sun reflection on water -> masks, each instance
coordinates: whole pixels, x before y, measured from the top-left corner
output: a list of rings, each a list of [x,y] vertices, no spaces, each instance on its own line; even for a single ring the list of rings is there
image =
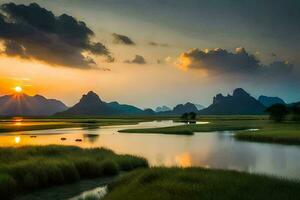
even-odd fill
[[[17,126],[22,126],[24,124],[21,122],[14,122],[14,125]]]
[[[20,136],[16,136],[14,139],[15,143],[18,144],[21,142],[21,137]]]
[[[177,155],[175,158],[177,165],[179,165],[181,167],[191,167],[192,165],[191,159],[191,155],[188,153],[182,153],[184,154]]]

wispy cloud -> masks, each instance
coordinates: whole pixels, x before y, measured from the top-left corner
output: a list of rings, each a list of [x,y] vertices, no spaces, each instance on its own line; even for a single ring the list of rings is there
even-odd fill
[[[114,39],[114,43],[118,44],[131,45],[135,45],[135,43],[132,39],[127,36],[115,33],[112,34],[112,35]]]
[[[124,61],[125,63],[136,64],[146,64],[146,61],[144,57],[140,55],[135,55],[135,56],[132,60],[128,60]]]

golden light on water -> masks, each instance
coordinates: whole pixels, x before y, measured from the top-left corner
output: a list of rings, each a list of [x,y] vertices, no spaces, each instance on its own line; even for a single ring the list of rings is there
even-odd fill
[[[192,166],[191,157],[192,156],[188,153],[184,153],[180,155],[177,155],[175,158],[175,159],[177,163],[177,165],[181,166],[182,167],[188,167]]]
[[[17,126],[22,126],[24,124],[21,122],[15,122],[14,125]]]
[[[16,144],[19,144],[21,141],[21,137],[20,136],[16,136],[14,139]]]

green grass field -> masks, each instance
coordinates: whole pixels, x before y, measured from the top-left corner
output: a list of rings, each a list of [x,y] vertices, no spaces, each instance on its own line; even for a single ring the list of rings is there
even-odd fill
[[[116,175],[121,171],[128,171],[142,167],[148,167],[148,162],[142,158],[129,155],[118,155],[111,151],[106,149],[82,149],[77,147],[57,146],[36,146],[34,147],[8,148],[0,148],[0,195],[1,199],[12,199],[15,195],[39,189],[78,181],[82,179],[103,177]]]
[[[7,118],[5,122],[0,122],[0,133],[10,132],[23,131],[43,130],[50,129],[68,128],[87,127],[96,127],[103,126],[118,125],[137,124],[137,123],[146,121],[146,119],[124,118],[119,118],[89,119],[74,118],[70,119],[59,119],[43,118],[39,119],[37,118],[35,119],[24,119],[21,121],[15,121],[12,119],[8,119]]]
[[[197,168],[188,168],[184,169],[176,168],[150,168],[152,169],[139,170],[132,172],[124,177],[115,184],[111,186],[110,191],[104,198],[104,200],[119,200],[123,199],[130,200],[196,200],[230,200],[234,199],[253,200],[264,200],[268,199],[273,200],[288,200],[299,199],[300,193],[300,181],[291,181],[259,175],[253,175],[234,171],[212,170]]]
[[[250,116],[242,118],[241,119],[228,116],[220,116],[218,117],[213,117],[205,119],[211,123],[207,124],[190,124],[168,127],[158,128],[136,129],[128,129],[118,131],[124,133],[140,133],[145,134],[149,133],[154,134],[165,134],[188,135],[192,135],[196,132],[203,132],[226,131],[236,131],[235,139],[244,140],[260,142],[265,142],[285,144],[300,144],[300,122],[292,122],[290,121],[282,123],[276,123],[272,121],[268,120],[261,116]],[[257,131],[247,131],[247,129],[260,129]]]
[[[273,123],[263,126],[260,130],[256,131],[239,131],[235,136],[236,139],[243,140],[261,142],[277,143],[286,144],[300,144],[300,123],[295,123],[287,122],[285,123]]]
[[[207,124],[190,124],[168,127],[158,128],[136,129],[129,129],[121,130],[118,132],[127,133],[148,133],[167,134],[188,135],[193,135],[194,132],[203,132],[224,131],[232,131],[249,129],[254,128],[261,128],[270,122],[266,120],[214,120]]]
[[[1,120],[0,125],[0,133],[22,131],[44,130],[49,129],[69,128],[84,127],[94,127],[114,125],[119,125],[136,124],[140,122],[150,121],[157,120],[171,120],[178,121],[179,116],[77,116],[73,117],[22,117],[21,125],[16,123],[15,118],[0,117]],[[233,116],[229,115],[227,116],[201,116],[198,120],[206,121],[206,120],[214,122],[215,121],[249,121],[256,120],[261,121],[266,119],[267,117],[263,115],[256,116],[252,115],[246,116]],[[185,134],[189,135],[192,134],[190,129],[198,130],[197,126],[193,127],[191,125],[188,129],[184,128],[180,130],[177,129],[177,134]],[[166,134],[168,133],[173,134],[171,130],[163,130]],[[218,130],[222,127],[217,128],[212,130]]]

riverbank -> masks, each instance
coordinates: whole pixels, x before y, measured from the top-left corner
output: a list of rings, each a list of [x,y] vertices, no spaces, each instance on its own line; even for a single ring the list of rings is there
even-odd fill
[[[290,199],[291,200],[300,198],[300,181],[292,181],[259,175],[255,175],[241,172],[195,168],[150,168],[152,169],[138,170],[127,175],[110,187],[110,192],[105,196],[103,200],[119,200],[123,199],[130,200],[183,200],[187,199],[192,200],[196,199],[207,200],[215,199],[213,200],[250,199],[263,200],[267,199],[274,200]]]
[[[190,124],[175,126],[159,128],[133,129],[129,129],[119,130],[119,132],[124,133],[151,134],[162,134],[185,135],[192,135],[196,132],[205,132],[228,131],[236,131],[235,138],[240,140],[271,143],[288,144],[300,144],[300,123],[295,122],[275,123],[272,121],[263,119],[259,120],[255,119],[251,120],[247,119],[237,120],[223,120],[215,118],[214,120],[208,121],[211,123],[203,124]]]
[[[190,124],[175,126],[159,128],[136,129],[127,129],[121,130],[118,132],[125,133],[150,133],[165,134],[186,135],[192,135],[196,132],[204,132],[225,131],[233,131],[251,129],[259,129],[269,123],[269,121],[267,120],[214,120],[206,124]]]
[[[94,127],[116,125],[133,125],[138,123],[143,122],[158,120],[170,120],[179,121],[179,116],[76,116],[74,117],[0,117],[0,134],[7,132],[28,131],[67,128]],[[255,121],[257,122],[266,121],[267,117],[263,115],[259,116],[255,115],[243,116],[233,116],[229,115],[219,116],[207,115],[209,116],[200,116],[197,120],[213,122],[214,127],[208,128],[207,130],[203,130],[204,127],[191,126],[187,127],[182,126],[178,128],[177,126],[175,131],[171,129],[155,130],[150,130],[156,133],[173,134],[177,131],[177,134],[190,135],[197,131],[215,131],[222,130],[225,128],[230,128],[236,130],[240,128],[244,128],[243,125],[239,125],[235,122],[240,122],[246,125],[248,124],[243,122],[251,122]],[[225,122],[225,125],[217,126],[215,122]],[[228,127],[227,123],[235,123],[230,127]],[[135,132],[142,129],[136,129],[129,132]],[[149,131],[146,130],[141,132],[145,133]]]
[[[137,168],[144,167],[148,167],[148,162],[144,159],[139,157],[128,155],[117,155],[112,151],[105,149],[82,149],[77,147],[63,146],[36,146],[34,147],[8,148],[0,148],[0,193],[1,199],[11,199],[16,195],[52,186],[75,182],[83,179],[104,177],[116,175],[122,171],[130,171]]]
[[[68,119],[47,119],[49,118],[41,119],[29,119],[17,118],[15,119],[3,119],[0,123],[0,133],[23,131],[45,130],[66,128],[95,127],[105,126],[118,125],[133,125],[141,122],[148,121],[145,119],[118,118],[90,119],[82,119],[78,118]]]
[[[284,123],[274,123],[271,125],[265,126],[261,129],[256,131],[240,131],[235,134],[235,138],[239,140],[252,141],[258,142],[275,143],[284,144],[299,145],[300,143],[300,123],[297,123],[288,122]]]

